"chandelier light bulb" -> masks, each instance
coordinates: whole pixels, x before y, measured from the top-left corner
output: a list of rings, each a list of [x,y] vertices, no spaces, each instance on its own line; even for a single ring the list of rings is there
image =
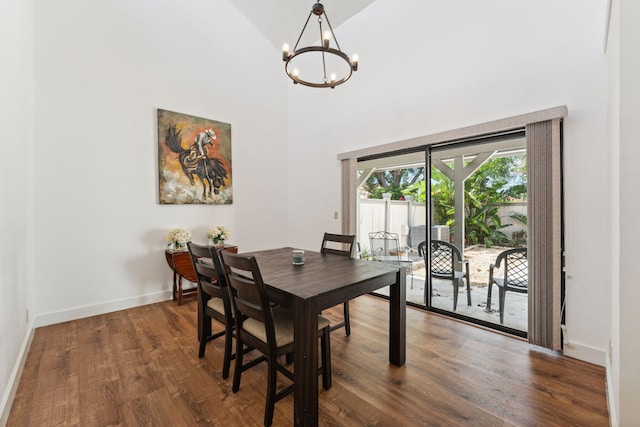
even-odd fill
[[[326,31],[324,32],[323,43],[323,47],[326,49],[328,49],[331,36],[331,35],[330,31]]]
[[[358,61],[359,57],[358,54],[353,54],[352,57],[351,64],[352,62],[352,67],[354,71],[357,71],[358,65]]]
[[[285,62],[288,58],[289,54],[289,45],[286,43],[284,43],[282,48],[283,50],[283,59]]]

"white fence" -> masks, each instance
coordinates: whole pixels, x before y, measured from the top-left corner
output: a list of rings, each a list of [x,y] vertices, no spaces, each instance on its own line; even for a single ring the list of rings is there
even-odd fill
[[[369,232],[384,231],[398,234],[401,246],[406,246],[409,226],[426,225],[426,212],[425,203],[421,202],[372,199],[360,199],[359,202],[357,238],[363,250],[369,248]],[[527,216],[527,203],[514,203],[499,207],[498,213],[503,224],[512,224],[500,230],[510,238],[513,232],[527,229],[527,225],[509,216],[514,212]]]
[[[426,224],[426,216],[425,203],[409,201],[403,201],[372,199],[360,199],[357,238],[360,243],[363,250],[369,248],[369,241],[368,237],[370,232],[385,231],[399,234],[401,247],[406,245],[409,226]]]
[[[527,231],[527,225],[516,219],[511,217],[511,214],[516,213],[527,217],[527,203],[512,203],[499,206],[498,213],[499,216],[503,225],[512,224],[499,230],[506,234],[509,239],[512,239],[513,232],[524,230]]]

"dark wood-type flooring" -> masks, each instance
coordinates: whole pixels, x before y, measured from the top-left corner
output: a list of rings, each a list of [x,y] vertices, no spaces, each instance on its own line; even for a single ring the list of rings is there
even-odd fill
[[[331,426],[605,426],[609,425],[605,389],[605,372],[602,368],[531,346],[523,341],[412,308],[407,313],[407,364],[401,368],[388,364],[388,310],[386,301],[364,295],[351,303],[352,335],[346,338],[342,329],[332,333],[333,387],[327,391],[320,389],[320,425]],[[266,364],[244,372],[240,392],[231,392],[231,379],[221,379],[222,341],[209,343],[205,358],[199,360],[196,333],[196,301],[192,300],[180,306],[170,301],[44,327],[37,329],[9,418],[8,426],[178,426],[201,425],[230,426],[262,426],[265,398]],[[292,426],[293,395],[275,404],[274,426]],[[341,306],[325,312],[331,316],[342,310]]]

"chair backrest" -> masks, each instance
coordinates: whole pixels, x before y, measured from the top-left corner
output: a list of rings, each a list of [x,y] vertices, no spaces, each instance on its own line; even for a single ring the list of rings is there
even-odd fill
[[[418,244],[418,253],[419,255],[424,257],[427,253],[426,246],[427,248],[427,244],[426,239]]]
[[[332,254],[351,257],[353,256],[353,254],[356,235],[345,235],[326,233],[325,231],[320,252],[324,254]]]
[[[240,331],[245,318],[252,318],[265,324],[267,343],[275,345],[275,332],[272,313],[267,293],[258,264],[255,257],[236,254],[225,251],[220,251],[223,267],[227,281],[228,289],[236,320],[236,328]]]
[[[408,235],[407,244],[410,248],[414,249],[418,249],[420,243],[426,240],[426,225],[419,225],[415,226],[410,226]]]
[[[431,275],[435,277],[444,278],[453,280],[455,276],[455,271],[456,261],[461,261],[462,257],[460,251],[455,245],[439,240],[432,240],[430,245],[431,247],[430,255]],[[426,251],[424,252],[425,262],[428,262],[427,257]]]
[[[396,257],[399,263],[402,251],[399,247],[399,241],[398,234],[383,231],[369,233],[369,237],[371,248],[371,252],[375,260],[381,257]]]
[[[496,259],[495,267],[499,268],[503,260],[504,262],[504,282],[507,286],[523,290],[528,288],[528,271],[527,248],[514,248],[501,252]]]
[[[190,256],[197,280],[198,290],[215,297],[227,299],[227,292],[225,288],[226,282],[221,272],[220,264],[216,266],[217,255],[211,247],[196,244],[188,241],[187,245]]]

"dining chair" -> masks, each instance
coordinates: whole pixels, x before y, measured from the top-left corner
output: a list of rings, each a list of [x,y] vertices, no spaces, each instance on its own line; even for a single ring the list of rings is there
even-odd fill
[[[325,232],[322,243],[320,252],[323,254],[331,254],[349,257],[353,257],[355,245],[355,235],[349,235],[333,234]],[[344,326],[346,335],[350,336],[349,300],[343,303],[343,321],[333,325],[330,327],[331,332]]]
[[[460,250],[454,245],[450,243],[438,240],[431,240],[430,247],[431,251],[426,251],[426,242],[419,244],[419,251],[423,254],[426,266],[429,261],[431,268],[431,276],[437,278],[451,280],[453,287],[453,311],[457,310],[458,292],[462,279],[466,282],[467,300],[468,305],[471,306],[470,272],[468,260],[462,258]],[[462,263],[464,270],[460,271],[455,268]]]
[[[242,372],[264,361],[268,364],[267,390],[264,425],[269,426],[272,422],[275,403],[292,392],[294,388],[292,384],[276,392],[278,370],[293,382],[294,377],[292,372],[278,362],[278,357],[294,352],[294,322],[291,313],[281,306],[271,306],[259,267],[255,257],[234,254],[221,250],[222,261],[232,305],[235,314],[236,334],[236,351],[235,366],[232,390],[235,393],[239,391]],[[322,365],[318,372],[322,374],[323,389],[331,388],[330,331],[330,321],[318,314],[318,335],[321,340]],[[242,348],[245,344],[259,351],[263,355],[243,364]]]
[[[500,323],[503,324],[504,320],[504,311],[506,291],[521,293],[528,293],[528,271],[527,248],[515,248],[501,252],[497,257],[495,263],[490,264],[486,311],[491,311],[491,297],[492,289],[494,284],[498,286],[499,294],[499,307]],[[494,275],[494,269],[500,269],[504,260],[504,269],[502,277],[498,277]]]
[[[188,241],[188,249],[196,276],[197,282],[198,308],[198,324],[199,358],[204,357],[207,342],[224,336],[224,350],[222,378],[229,377],[230,364],[233,357],[232,352],[232,339],[234,322],[229,294],[226,289],[226,280],[222,272],[219,257],[213,248],[196,244]],[[224,330],[212,334],[212,318],[224,325]]]

